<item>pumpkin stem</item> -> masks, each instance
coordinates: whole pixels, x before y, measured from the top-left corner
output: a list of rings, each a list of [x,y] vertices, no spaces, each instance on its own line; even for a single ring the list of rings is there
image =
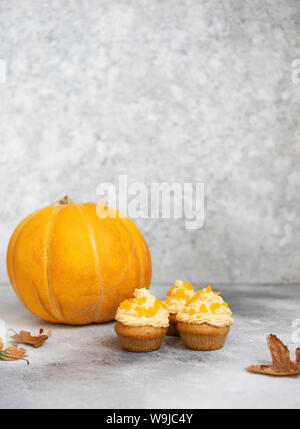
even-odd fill
[[[61,199],[56,202],[60,205],[63,205],[74,204],[74,202],[71,197],[70,197],[67,195],[65,196]]]

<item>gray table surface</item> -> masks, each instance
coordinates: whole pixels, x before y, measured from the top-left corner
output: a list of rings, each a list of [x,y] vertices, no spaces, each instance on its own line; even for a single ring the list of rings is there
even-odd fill
[[[223,297],[229,301],[236,321],[222,350],[211,352],[197,352],[186,349],[179,338],[167,337],[159,351],[142,354],[129,353],[121,349],[113,328],[113,323],[76,327],[47,324],[29,313],[19,303],[8,285],[0,286],[0,319],[4,320],[9,328],[30,330],[36,332],[41,328],[52,330],[52,337],[39,349],[28,348],[30,363],[28,367],[24,361],[12,362],[0,362],[0,408],[225,408],[229,407],[242,408],[299,408],[300,377],[276,378],[247,373],[243,367],[256,363],[268,363],[270,359],[265,339],[269,333],[277,334],[291,349],[293,359],[296,346],[291,337],[296,328],[291,328],[294,320],[300,318],[300,285],[219,286]],[[168,286],[151,286],[151,291],[162,299]]]

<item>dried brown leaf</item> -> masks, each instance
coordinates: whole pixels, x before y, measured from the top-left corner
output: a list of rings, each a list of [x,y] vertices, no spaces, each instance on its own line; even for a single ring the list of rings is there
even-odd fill
[[[47,334],[43,334],[43,329],[40,329],[40,334],[37,336],[32,336],[30,332],[22,330],[18,333],[11,329],[11,331],[15,334],[10,337],[14,340],[19,343],[29,344],[32,345],[37,348],[41,346],[51,335],[51,331],[50,330]]]
[[[290,358],[290,353],[288,348],[283,344],[281,340],[274,335],[270,334],[267,338],[267,342],[272,358],[273,365],[253,365],[245,369],[249,372],[257,373],[261,374],[277,376],[288,376],[300,374],[300,349],[296,349],[296,363],[292,362]]]
[[[289,376],[296,375],[300,374],[300,368],[298,369],[283,370],[275,369],[273,366],[269,365],[254,365],[247,368],[245,369],[249,372],[267,375],[280,376]]]
[[[275,335],[272,334],[267,337],[267,343],[270,350],[271,355],[274,369],[288,371],[292,368],[293,364],[291,361],[289,349],[284,345],[280,339],[275,336]]]
[[[5,361],[13,361],[22,359],[23,360],[27,361],[27,365],[30,362],[26,359],[27,355],[27,354],[26,350],[17,346],[13,346],[6,348],[8,349],[2,349],[4,348],[2,340],[0,342],[0,360]]]

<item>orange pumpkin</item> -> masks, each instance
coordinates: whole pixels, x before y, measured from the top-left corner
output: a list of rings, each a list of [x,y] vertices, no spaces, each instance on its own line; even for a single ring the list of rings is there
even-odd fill
[[[10,281],[18,298],[30,312],[49,322],[82,325],[113,320],[117,308],[123,300],[132,296],[135,288],[148,288],[151,280],[151,259],[148,247],[140,231],[131,220],[124,216],[118,216],[119,212],[105,205],[98,205],[94,203],[74,204],[65,197],[59,204],[50,206],[33,213],[21,222],[11,237],[7,254],[7,267]]]

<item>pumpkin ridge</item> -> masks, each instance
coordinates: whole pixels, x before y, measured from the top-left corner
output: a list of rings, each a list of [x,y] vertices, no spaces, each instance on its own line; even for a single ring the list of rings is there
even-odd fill
[[[61,315],[60,315],[55,303],[52,290],[50,277],[49,258],[51,239],[51,234],[54,228],[55,222],[59,213],[60,212],[62,208],[61,206],[57,206],[54,211],[48,229],[45,241],[46,246],[45,247],[46,256],[45,254],[46,266],[46,283],[48,291],[49,301],[51,309],[51,311],[54,315],[54,319],[58,319],[60,323],[63,320]]]
[[[112,307],[107,316],[106,315],[107,320],[109,320],[116,308],[118,304],[119,298],[120,300],[121,290],[121,286],[119,286],[119,288],[116,301],[113,303]]]
[[[55,318],[52,313],[48,310],[45,304],[42,300],[39,292],[37,288],[35,288],[36,290],[37,295],[40,303],[45,312],[49,315],[50,318],[51,316],[51,319],[55,320]]]
[[[142,277],[142,271],[141,259],[140,257],[141,255],[137,245],[135,237],[129,224],[128,226],[128,223],[130,222],[127,222],[128,218],[126,219],[122,218],[122,216],[119,218],[121,219],[123,224],[126,229],[127,230],[132,242],[134,243],[134,246],[136,258],[138,260],[139,274],[139,286],[137,287],[142,287],[140,286],[145,284],[144,283]]]
[[[112,306],[110,310],[105,317],[105,320],[110,320],[111,315],[112,315],[119,304],[118,304],[121,293],[121,282],[119,277],[119,283],[118,281],[119,286],[117,295],[117,299],[114,301]],[[132,235],[130,234],[128,229],[122,217],[123,216],[119,211],[116,218],[121,220],[121,223],[126,231],[127,235],[128,236],[132,239]],[[137,255],[136,246],[134,246],[134,250],[136,255]],[[126,273],[128,269],[129,268],[127,268]]]
[[[66,316],[65,316],[61,301],[60,300],[57,296],[57,300],[59,305],[59,309],[61,314],[63,318],[63,320],[66,320]]]
[[[101,310],[103,292],[103,282],[101,274],[100,265],[99,259],[96,246],[96,242],[94,236],[94,235],[89,218],[82,205],[80,204],[76,204],[76,207],[79,211],[87,228],[89,235],[94,261],[97,279],[98,281],[98,296],[99,294],[98,302],[95,309],[93,321],[96,322]]]
[[[144,255],[145,253],[146,257],[150,257],[151,259],[151,256],[149,248],[147,243],[144,239],[143,243]],[[150,263],[147,270],[147,282],[151,283],[152,271],[152,267]]]

